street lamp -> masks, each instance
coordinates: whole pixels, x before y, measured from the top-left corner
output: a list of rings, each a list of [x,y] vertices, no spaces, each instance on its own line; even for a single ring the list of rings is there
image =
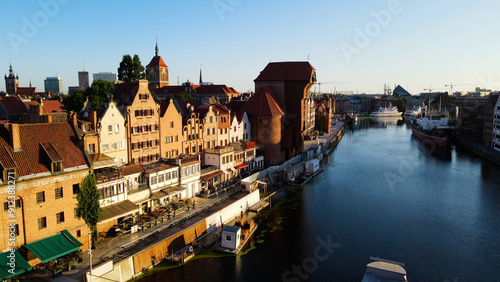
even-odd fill
[[[295,178],[293,175],[290,179],[291,181],[291,185],[292,191],[293,193],[293,186]]]
[[[88,251],[90,263],[90,276],[89,274],[90,279],[89,279],[91,282],[92,278],[92,250],[91,239],[92,231],[89,231],[88,236],[88,242],[89,246]]]

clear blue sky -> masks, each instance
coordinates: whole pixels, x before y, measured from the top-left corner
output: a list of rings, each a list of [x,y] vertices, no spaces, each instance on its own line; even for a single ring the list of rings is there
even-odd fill
[[[156,1],[103,1],[41,0],[37,1],[6,1],[2,3],[0,54],[0,74],[6,74],[10,62],[20,78],[20,86],[28,86],[30,79],[40,92],[44,90],[43,79],[56,74],[63,79],[64,89],[78,84],[77,72],[84,67],[91,75],[95,72],[116,72],[123,54],[138,54],[144,66],[148,64],[154,54],[155,41],[157,36],[161,55],[169,67],[171,84],[176,85],[178,76],[181,82],[188,80],[198,82],[200,64],[202,64],[204,81],[226,84],[241,92],[255,89],[253,81],[269,62],[307,60],[316,68],[322,91],[347,90],[370,93],[382,93],[384,83],[391,85],[400,84],[413,94],[417,94],[430,87],[445,91],[445,84],[456,83],[455,90],[471,90],[476,86],[500,90],[499,24],[500,2],[491,0],[467,1],[406,1],[347,1],[251,0],[183,1],[176,0]],[[5,83],[1,82],[0,91],[5,89]]]

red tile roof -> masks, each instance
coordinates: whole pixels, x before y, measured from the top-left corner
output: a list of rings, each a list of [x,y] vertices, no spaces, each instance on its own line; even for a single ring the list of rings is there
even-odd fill
[[[28,108],[27,107],[20,98],[16,95],[17,96],[8,96],[0,97],[0,102],[3,106],[9,115],[10,114],[23,114],[28,112]]]
[[[156,56],[154,57],[153,57],[149,64],[145,67],[154,67],[158,66],[163,67],[167,67],[167,66],[161,57],[162,56]]]
[[[48,142],[44,143],[40,143],[40,144],[47,154],[51,161],[63,161],[63,159],[62,157],[54,146],[51,142]]]
[[[68,123],[42,123],[38,124],[19,124],[19,130],[21,151],[15,152],[13,151],[8,127],[0,127],[0,148],[4,146],[11,155],[17,165],[17,177],[47,172],[51,172],[50,162],[44,148],[48,148],[50,157],[56,160],[63,159],[63,169],[81,166],[88,166],[87,160],[83,150],[78,146],[79,141],[78,137],[72,125]],[[0,154],[5,154],[5,150],[1,150]],[[4,160],[6,156],[1,156],[0,159]],[[58,159],[57,155],[61,156]]]
[[[64,112],[63,106],[59,100],[44,100],[43,103],[44,108],[47,113]]]
[[[256,81],[310,81],[315,70],[313,66],[308,62],[274,62],[268,64],[265,68],[255,80]]]
[[[195,89],[197,94],[202,95],[224,94],[228,94],[239,95],[239,91],[238,93],[234,88],[226,86],[227,85],[202,85]]]
[[[17,95],[30,96],[32,96],[37,92],[36,87],[18,87],[17,90]]]
[[[263,116],[269,116],[284,115],[283,111],[277,102],[277,98],[275,96],[274,92],[270,86],[264,86],[259,89],[256,93],[241,109],[241,111],[245,111],[248,115]]]
[[[213,110],[219,112],[219,114],[228,115],[230,114],[230,109],[223,105],[218,102],[215,104],[211,106],[213,106]]]
[[[16,168],[17,166],[17,165],[12,157],[12,156],[6,146],[2,146],[1,148],[0,146],[0,162],[1,166],[5,169],[9,169]]]

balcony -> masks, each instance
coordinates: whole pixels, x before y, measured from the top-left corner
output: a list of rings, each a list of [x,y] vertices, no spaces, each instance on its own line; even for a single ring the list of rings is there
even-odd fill
[[[96,184],[99,184],[120,179],[124,177],[123,172],[122,170],[117,168],[111,167],[106,167],[108,168],[103,168],[95,170],[94,171],[96,178]]]

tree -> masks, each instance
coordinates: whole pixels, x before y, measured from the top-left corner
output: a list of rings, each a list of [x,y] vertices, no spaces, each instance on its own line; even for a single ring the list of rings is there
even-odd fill
[[[127,82],[138,82],[139,79],[144,79],[145,77],[144,68],[141,64],[141,62],[138,55],[136,53],[133,58],[128,54],[123,56],[122,60],[118,69],[118,79]]]
[[[176,94],[175,97],[177,99],[188,101],[192,101],[193,99],[192,95],[189,94],[185,92],[183,92]]]
[[[102,210],[100,206],[99,201],[100,195],[97,189],[95,175],[94,173],[91,173],[82,181],[80,189],[77,195],[77,216],[84,219],[85,223],[88,225],[92,232],[92,241],[94,245],[98,237],[96,224],[101,220],[101,214]]]
[[[86,98],[83,92],[79,91],[73,93],[69,95],[65,95],[62,99],[62,103],[66,109],[66,110],[76,112],[80,112],[86,99]]]
[[[89,102],[91,102],[93,108],[98,109],[103,108],[107,102],[108,98],[108,94],[113,92],[114,88],[114,84],[112,82],[103,80],[102,79],[98,79],[93,81],[92,85],[85,92],[85,96],[89,97]]]
[[[396,103],[397,108],[399,112],[404,112],[406,110],[406,106],[404,102],[402,100],[398,99]]]

